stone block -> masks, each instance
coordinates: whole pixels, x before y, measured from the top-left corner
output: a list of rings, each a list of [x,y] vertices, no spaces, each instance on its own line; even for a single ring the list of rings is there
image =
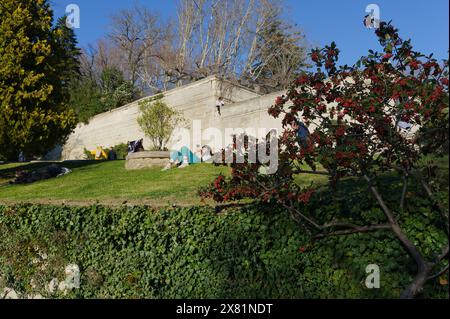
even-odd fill
[[[170,159],[170,152],[157,152],[147,151],[143,152],[140,152],[127,155],[125,167],[128,170],[136,170],[150,168],[163,168],[169,163]]]

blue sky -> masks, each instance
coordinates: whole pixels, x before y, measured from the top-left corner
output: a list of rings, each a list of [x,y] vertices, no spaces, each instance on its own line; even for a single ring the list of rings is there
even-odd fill
[[[400,30],[402,38],[413,38],[413,47],[426,54],[433,53],[437,59],[448,58],[449,36],[449,0],[429,0],[425,1],[413,0],[343,0],[339,1],[327,0],[287,0],[286,18],[295,23],[303,29],[310,44],[314,46],[322,46],[334,40],[341,50],[341,63],[351,64],[370,49],[379,49],[378,44],[372,31],[363,27],[362,20],[365,14],[365,9],[368,4],[374,3],[380,7],[381,19],[387,21],[391,20]],[[62,16],[67,5],[72,3],[80,6],[81,16],[81,28],[76,31],[80,46],[84,47],[89,43],[93,43],[108,32],[109,17],[121,9],[130,7],[135,3],[143,4],[165,17],[175,16],[175,0],[51,0],[56,16]]]

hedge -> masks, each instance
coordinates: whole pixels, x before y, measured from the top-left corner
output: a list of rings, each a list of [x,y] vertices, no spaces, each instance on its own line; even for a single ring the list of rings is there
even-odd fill
[[[74,290],[65,298],[397,298],[413,273],[414,265],[396,241],[385,233],[359,234],[312,243],[310,238],[283,212],[255,206],[219,214],[209,207],[169,208],[156,211],[147,207],[128,207],[110,208],[101,206],[81,207],[27,205],[0,206],[0,275],[3,279],[3,285],[24,293],[38,292],[47,297],[44,287],[53,277],[64,278],[64,267],[70,263],[79,264],[82,273],[80,289]],[[365,266],[378,262],[381,268],[382,289],[370,290],[365,287]],[[446,288],[435,283],[427,286],[424,297],[449,297]],[[39,259],[44,252],[49,257],[44,261]]]

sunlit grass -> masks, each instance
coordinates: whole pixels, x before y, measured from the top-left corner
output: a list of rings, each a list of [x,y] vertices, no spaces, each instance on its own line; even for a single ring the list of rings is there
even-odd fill
[[[229,169],[225,167],[216,167],[210,164],[203,164],[193,165],[184,169],[173,169],[164,173],[158,168],[133,171],[125,170],[123,161],[116,161],[112,162],[68,162],[61,165],[71,168],[74,172],[63,177],[40,181],[32,184],[22,185],[7,185],[5,182],[13,177],[15,171],[20,168],[27,169],[34,169],[39,166],[47,165],[42,163],[26,165],[14,164],[6,164],[0,166],[0,192],[0,201],[7,202],[61,202],[88,203],[97,201],[114,204],[119,204],[125,202],[133,202],[146,203],[154,205],[179,205],[200,204],[200,199],[197,193],[198,189],[211,183],[218,174],[229,174]]]
[[[126,171],[124,161],[102,162],[78,161],[80,162],[65,162],[60,164],[74,170],[71,174],[60,178],[56,178],[25,185],[9,185],[9,181],[13,179],[16,171],[21,169],[32,170],[49,164],[47,163],[33,163],[22,164],[16,163],[0,165],[0,203],[32,202],[58,204],[78,204],[83,205],[98,202],[107,205],[119,205],[124,203],[137,204],[145,204],[155,206],[178,205],[198,205],[202,203],[198,193],[199,188],[209,185],[219,174],[230,175],[230,168],[223,166],[215,166],[211,164],[197,164],[184,169],[174,169],[164,172],[159,169],[147,169],[135,171]],[[327,176],[310,174],[300,174],[293,177],[297,185],[306,186],[313,184],[317,186],[326,185],[328,181]],[[423,165],[431,160],[440,168],[439,174],[444,184],[448,182],[448,156],[441,158],[427,158],[423,160]],[[318,166],[317,171],[323,171],[322,167]],[[306,166],[301,169],[309,170]],[[362,188],[364,183],[360,183]]]

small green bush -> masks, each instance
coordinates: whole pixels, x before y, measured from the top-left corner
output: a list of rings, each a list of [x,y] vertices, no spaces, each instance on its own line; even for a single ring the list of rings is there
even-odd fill
[[[117,159],[122,160],[126,159],[126,158],[128,154],[128,146],[126,143],[122,143],[115,146],[113,146],[113,148],[116,152],[117,156]]]
[[[174,109],[161,99],[163,99],[162,95],[155,98],[146,99],[139,102],[139,108],[140,114],[137,121],[141,129],[152,143],[155,150],[162,151],[167,148],[167,144],[171,137],[174,130],[177,126],[186,126],[186,120],[178,110]]]
[[[84,150],[84,159],[87,160],[95,160],[95,156],[88,150],[85,147]]]

